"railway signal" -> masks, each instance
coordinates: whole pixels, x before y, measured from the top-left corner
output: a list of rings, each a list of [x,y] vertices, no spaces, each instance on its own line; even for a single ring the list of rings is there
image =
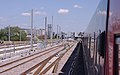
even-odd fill
[[[0,44],[3,44],[5,42],[2,40],[0,40]]]

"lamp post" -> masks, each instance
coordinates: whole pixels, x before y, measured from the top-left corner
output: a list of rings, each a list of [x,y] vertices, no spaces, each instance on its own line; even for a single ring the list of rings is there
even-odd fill
[[[31,51],[33,51],[33,8],[31,11],[31,42],[30,40],[31,47]],[[30,54],[30,53],[29,52],[29,54]]]
[[[60,41],[61,38],[61,28],[62,27],[58,26],[58,34],[59,38],[58,39],[60,43],[61,39]]]
[[[57,41],[58,39],[58,24],[57,26]]]
[[[8,46],[10,50],[10,38],[11,40],[10,35],[11,37],[10,32],[11,34],[10,30],[10,26],[9,24],[8,31],[8,35],[9,45]],[[11,50],[10,52],[10,58],[11,56]]]
[[[51,31],[51,46],[53,42],[53,17],[52,15],[52,20]]]
[[[20,31],[20,46],[21,44],[21,29]]]
[[[45,17],[45,48],[47,45],[47,27],[46,29],[47,25],[47,17]]]
[[[9,38],[9,46],[10,44],[10,24],[9,26],[9,35],[8,33],[9,37],[8,40]]]

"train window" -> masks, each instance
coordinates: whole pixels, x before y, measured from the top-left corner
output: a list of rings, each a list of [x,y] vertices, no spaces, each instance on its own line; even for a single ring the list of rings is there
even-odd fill
[[[120,45],[120,37],[117,36],[116,41],[115,39],[116,43],[116,44]]]
[[[114,51],[114,75],[120,75],[120,64],[119,66],[120,62],[119,60],[120,58],[120,53],[119,55],[120,51],[120,36],[115,36],[115,40]]]
[[[105,31],[101,33],[98,37],[98,51],[101,57],[102,56],[104,59],[105,49]]]

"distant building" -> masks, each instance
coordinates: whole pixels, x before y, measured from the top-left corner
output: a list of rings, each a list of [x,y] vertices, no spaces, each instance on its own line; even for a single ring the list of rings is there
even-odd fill
[[[44,36],[45,34],[45,29],[37,29],[35,30],[34,31],[35,35],[40,36]]]
[[[33,29],[33,37],[36,37],[41,38],[42,36],[42,39],[45,35],[45,29]],[[28,40],[29,38],[30,40],[31,34],[31,29],[21,29],[24,30],[26,32]]]
[[[64,36],[67,35],[66,33],[62,32],[61,33],[61,38],[63,39],[67,38]]]
[[[72,38],[73,40],[75,36],[75,32],[68,32],[66,36],[68,38]]]
[[[83,37],[84,33],[85,32],[75,32],[75,39],[77,39]]]

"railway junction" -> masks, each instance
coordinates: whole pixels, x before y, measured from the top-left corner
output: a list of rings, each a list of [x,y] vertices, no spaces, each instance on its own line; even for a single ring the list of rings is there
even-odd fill
[[[53,45],[49,45],[48,43],[47,47],[43,48],[39,48],[38,49],[37,44],[33,44],[33,51],[29,50],[31,49],[30,47],[32,46],[28,45],[17,45],[13,47],[12,44],[9,48],[6,46],[1,46],[0,51],[0,75],[77,75],[77,73],[84,75],[84,66],[79,64],[84,64],[83,61],[83,56],[81,52],[82,52],[81,43],[77,41],[66,40]],[[76,70],[77,68],[81,68],[77,70]],[[14,50],[15,48],[15,52]]]

